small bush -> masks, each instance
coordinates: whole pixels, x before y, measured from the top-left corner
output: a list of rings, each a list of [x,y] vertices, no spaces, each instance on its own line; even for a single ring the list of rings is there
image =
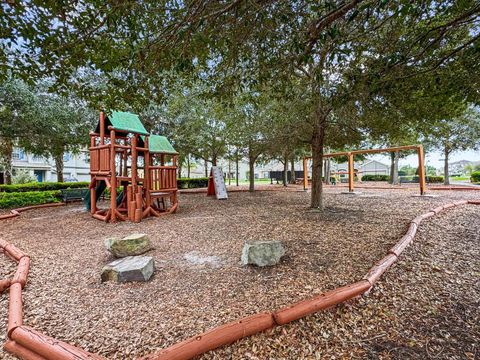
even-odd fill
[[[181,178],[177,179],[177,185],[179,189],[198,188],[207,187],[208,185],[208,177],[204,177],[206,178]]]
[[[34,183],[38,180],[37,179],[34,175],[29,172],[25,170],[16,170],[15,174],[12,179],[13,184],[21,184]]]
[[[476,171],[471,173],[471,177],[470,179],[472,183],[480,183],[480,171]]]
[[[372,175],[367,174],[362,176],[362,181],[389,181],[390,179],[391,178],[387,175],[377,174],[376,175],[370,174]]]
[[[50,203],[59,202],[61,198],[61,193],[58,189],[53,191],[49,191],[15,192],[8,192],[0,193],[0,208],[17,208],[26,206],[43,204]]]
[[[444,181],[444,177],[442,176],[426,176],[425,178],[427,183],[441,183]],[[405,177],[402,177],[401,183],[402,182],[419,183],[419,176],[417,175],[413,176]]]
[[[31,182],[26,184],[4,185],[0,185],[0,192],[6,192],[10,193],[15,192],[24,192],[47,191],[58,190],[70,188],[88,188],[90,184],[89,182],[40,182],[42,183],[35,182]]]
[[[444,181],[444,177],[442,176],[426,176],[426,182],[429,183],[443,183]]]

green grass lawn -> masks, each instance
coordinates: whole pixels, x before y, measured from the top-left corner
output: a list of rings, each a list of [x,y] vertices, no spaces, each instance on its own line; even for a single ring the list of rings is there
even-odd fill
[[[270,179],[265,179],[261,178],[263,179],[255,179],[255,184],[270,184]],[[239,179],[239,185],[248,185],[249,183],[249,181],[245,179]],[[236,185],[236,183],[235,179],[231,179],[231,185]],[[226,185],[229,185],[229,181],[227,178],[225,181]],[[274,184],[276,184],[276,181],[274,181]]]
[[[463,177],[450,177],[450,181],[469,181],[470,179],[470,177],[465,176]]]

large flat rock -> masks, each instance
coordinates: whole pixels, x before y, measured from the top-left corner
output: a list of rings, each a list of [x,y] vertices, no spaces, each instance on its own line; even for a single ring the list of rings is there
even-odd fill
[[[153,248],[150,241],[149,237],[145,234],[132,234],[121,239],[115,238],[105,239],[105,246],[110,253],[114,256],[118,258],[130,256],[140,255],[152,249]]]
[[[155,269],[154,265],[154,261],[152,257],[144,256],[129,256],[114,261],[103,267],[101,277],[103,281],[113,281],[121,283],[124,282],[136,281],[145,282],[149,280],[153,274]]]
[[[258,241],[257,242],[245,243],[242,253],[241,258],[243,265],[251,264],[262,267],[265,266],[271,266],[277,264],[285,253],[285,249],[281,241]]]

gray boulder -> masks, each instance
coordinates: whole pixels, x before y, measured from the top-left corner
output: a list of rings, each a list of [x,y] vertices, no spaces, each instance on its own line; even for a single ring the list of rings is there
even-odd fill
[[[118,258],[139,255],[145,253],[153,248],[149,239],[146,234],[133,234],[128,236],[121,239],[114,238],[106,239],[105,241],[105,245],[108,251],[114,256]]]
[[[242,253],[241,259],[243,265],[251,264],[262,267],[265,266],[271,266],[277,264],[285,253],[285,249],[283,245],[280,241],[259,241],[251,243],[245,243]]]
[[[133,281],[138,281],[145,282],[149,280],[153,274],[155,269],[154,265],[154,261],[152,257],[144,256],[131,256],[116,260],[103,267],[101,276],[102,282],[107,281],[114,281],[119,283]]]

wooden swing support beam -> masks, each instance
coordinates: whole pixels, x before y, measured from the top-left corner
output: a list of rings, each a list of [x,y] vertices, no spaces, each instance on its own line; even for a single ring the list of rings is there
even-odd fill
[[[360,154],[370,154],[388,152],[394,152],[410,150],[416,150],[418,157],[418,168],[419,178],[420,194],[424,195],[426,191],[426,181],[424,159],[424,150],[422,145],[410,145],[406,146],[401,146],[388,148],[357,150],[346,152],[340,152],[324,154],[322,158],[345,156],[348,158],[348,178],[349,192],[354,192],[354,156]],[[312,157],[304,157],[303,162],[303,167],[304,177],[303,182],[305,191],[308,187],[308,166],[307,161]]]

